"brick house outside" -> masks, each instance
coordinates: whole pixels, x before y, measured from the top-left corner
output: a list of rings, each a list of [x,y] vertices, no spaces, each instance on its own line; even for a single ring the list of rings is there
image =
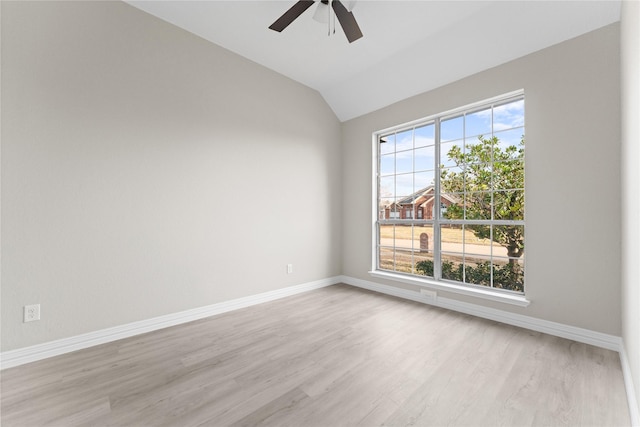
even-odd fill
[[[434,189],[432,185],[418,191],[411,195],[392,203],[387,204],[384,208],[380,210],[380,219],[423,219],[428,220],[433,219],[435,198]],[[440,197],[441,208],[445,209],[452,204],[460,203],[457,199],[449,195],[441,194]]]

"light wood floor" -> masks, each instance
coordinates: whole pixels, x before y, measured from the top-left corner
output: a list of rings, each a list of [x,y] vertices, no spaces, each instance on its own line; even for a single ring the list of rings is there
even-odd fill
[[[221,426],[342,426],[347,425],[378,426],[416,425],[527,426],[565,425],[570,426],[630,426],[619,359],[614,352],[425,305],[340,285],[311,292],[2,371],[2,427],[51,425],[66,426],[187,426],[198,425]]]

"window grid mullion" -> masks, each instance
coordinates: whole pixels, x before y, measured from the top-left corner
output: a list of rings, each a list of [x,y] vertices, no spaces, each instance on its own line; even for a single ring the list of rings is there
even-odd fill
[[[381,149],[381,141],[382,139],[379,135],[376,139],[377,164],[376,177],[377,191],[376,189],[377,199],[376,205],[377,215],[377,225],[375,228],[377,245],[376,250],[375,258],[376,268],[380,269],[381,265],[380,254],[382,245],[381,244],[381,235],[380,231],[381,225],[380,220],[381,220],[380,216],[381,174],[381,164],[382,160]],[[382,219],[384,219],[384,213]]]
[[[398,173],[397,166],[397,158],[398,154],[397,149],[397,132],[394,132],[393,136],[394,140],[394,183],[393,198],[392,198],[395,208],[393,209],[397,209],[396,200],[397,202],[397,183]],[[392,234],[393,240],[393,271],[397,271],[397,257],[396,234],[396,225],[394,225]]]
[[[415,226],[415,222],[417,218],[415,200],[415,196],[412,202],[412,218],[413,222],[411,228],[411,245],[412,249],[411,254],[411,271],[415,274],[415,266],[416,262],[415,257],[415,233],[416,231]],[[412,131],[412,142],[413,154],[412,158],[413,162],[413,178],[412,182],[413,192],[414,195],[416,191],[416,134],[416,128],[414,127]]]
[[[466,223],[463,223],[461,229],[462,227],[462,272],[463,270],[462,281],[463,283],[467,283],[466,276],[467,269],[466,268],[466,251],[465,244],[466,238],[465,234],[466,230]],[[466,129],[466,119],[467,113],[464,113],[462,117],[463,117],[463,132],[462,137],[463,153],[466,157],[467,152]],[[466,200],[466,175],[467,174],[463,173],[463,194]],[[465,173],[466,172],[466,162],[464,162],[462,166]],[[463,218],[467,219],[466,218],[466,208],[462,208],[464,209]]]
[[[433,232],[434,236],[433,249],[433,257],[434,279],[438,280],[442,280],[441,259],[441,251],[442,247],[441,240],[440,209],[440,178],[441,172],[440,163],[440,149],[441,135],[440,130],[441,118],[436,118],[434,125],[435,144],[434,165],[435,174],[434,185],[434,197],[433,220]]]
[[[494,279],[493,275],[494,271],[493,264],[493,246],[494,248],[493,242],[493,238],[494,228],[492,224],[490,227],[490,240],[491,244],[490,249],[490,285],[493,289],[494,285]]]
[[[491,155],[491,196],[492,200],[491,207],[491,214],[492,224],[495,220],[495,168],[494,170],[495,162],[494,150],[492,146]],[[490,239],[491,244],[490,249],[490,287],[494,288],[494,283],[493,252],[494,250],[493,239],[494,228],[493,224],[489,226],[490,228]],[[491,137],[495,136],[494,119],[494,114],[495,104],[491,106],[491,115],[490,119],[491,127]]]

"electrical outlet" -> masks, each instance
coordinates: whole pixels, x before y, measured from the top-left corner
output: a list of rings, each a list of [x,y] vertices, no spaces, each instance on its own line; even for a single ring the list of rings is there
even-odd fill
[[[420,294],[428,298],[434,299],[434,301],[437,297],[437,292],[432,290],[424,289],[420,289]]]
[[[40,320],[40,304],[36,304],[32,305],[28,305],[24,306],[24,322],[29,322],[36,321]]]
[[[289,274],[293,273],[293,265],[291,264],[287,264],[287,273]]]

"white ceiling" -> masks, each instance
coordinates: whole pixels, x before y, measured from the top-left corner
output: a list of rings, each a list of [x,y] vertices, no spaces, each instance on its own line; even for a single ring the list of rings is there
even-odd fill
[[[311,7],[280,34],[267,28],[298,0],[226,1],[186,1],[182,0],[140,1],[134,0],[127,3],[319,91],[341,121],[347,120],[443,85],[620,20],[620,0],[488,1],[443,1],[359,0],[352,11],[365,37],[349,44],[339,25],[334,35],[328,37],[327,26],[312,19],[316,6]]]

